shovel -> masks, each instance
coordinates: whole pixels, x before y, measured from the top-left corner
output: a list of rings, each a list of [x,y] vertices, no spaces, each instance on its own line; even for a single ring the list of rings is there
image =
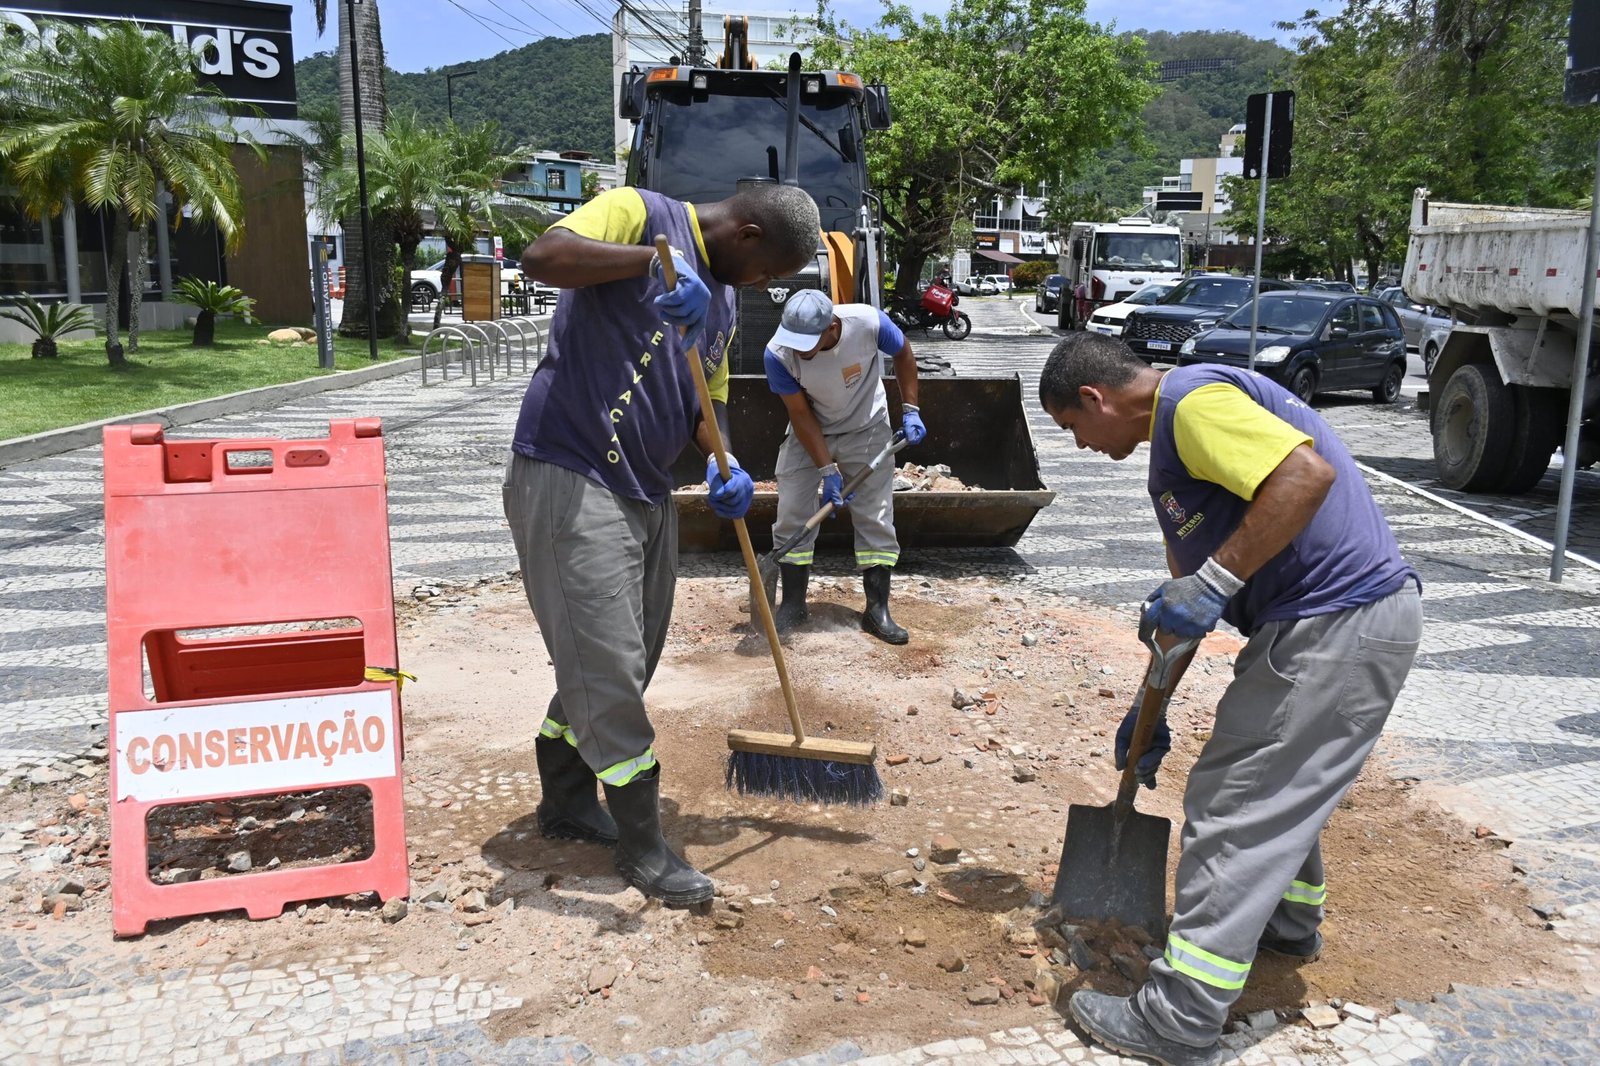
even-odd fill
[[[1159,936],[1166,913],[1167,860],[1171,820],[1134,811],[1133,804],[1138,788],[1136,765],[1149,746],[1176,677],[1175,667],[1194,651],[1200,639],[1181,640],[1163,632],[1158,639],[1153,621],[1141,616],[1139,637],[1153,655],[1117,796],[1110,806],[1070,805],[1064,844],[1052,901],[1065,918],[1098,922],[1113,918]]]
[[[800,530],[757,560],[761,583],[769,607],[775,603],[780,572],[779,560],[786,554],[810,531],[822,522],[835,508],[831,502],[825,504],[807,520]],[[889,443],[863,468],[850,478],[841,491],[841,498],[847,499],[861,486],[872,471],[889,456],[902,450],[909,443],[903,432],[896,432]],[[754,590],[752,589],[751,613],[753,618],[760,617],[759,607],[754,601]]]

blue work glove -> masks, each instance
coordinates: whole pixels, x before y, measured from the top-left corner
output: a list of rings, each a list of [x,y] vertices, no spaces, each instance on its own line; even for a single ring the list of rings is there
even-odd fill
[[[707,501],[715,514],[725,519],[739,519],[744,517],[750,505],[754,490],[753,481],[732,455],[728,455],[729,477],[725,482],[719,471],[715,454],[707,457],[706,480],[709,487]]]
[[[1209,557],[1195,574],[1172,579],[1164,583],[1145,600],[1144,614],[1161,630],[1183,638],[1201,638],[1215,628],[1229,600],[1243,588],[1244,582]]]
[[[1156,774],[1165,755],[1171,750],[1171,736],[1169,727],[1164,714],[1158,720],[1148,748],[1136,764],[1135,773],[1139,783],[1152,790],[1156,788]],[[1139,710],[1145,694],[1145,687],[1141,686],[1132,706],[1117,731],[1114,746],[1114,766],[1119,772],[1125,769],[1129,750]]]
[[[854,493],[847,497],[842,496],[844,480],[836,463],[819,469],[822,479],[818,508],[831,503],[834,507],[829,517],[834,517],[854,499]]]
[[[660,310],[665,320],[684,331],[686,347],[696,345],[702,336],[710,298],[710,291],[680,252],[673,251],[672,262],[676,275],[676,287],[654,298],[654,303]],[[652,259],[650,272],[658,280],[664,280],[659,259]]]
[[[903,419],[902,426],[904,435],[909,445],[916,445],[922,442],[926,434],[926,429],[920,415],[918,406],[909,405],[903,405]]]

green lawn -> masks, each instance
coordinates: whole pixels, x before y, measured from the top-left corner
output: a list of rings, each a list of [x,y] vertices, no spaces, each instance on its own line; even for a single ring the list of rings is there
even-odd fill
[[[0,344],[0,440],[254,388],[331,374],[317,367],[317,346],[258,345],[272,327],[219,319],[213,348],[191,348],[189,329],[141,332],[139,352],[129,354],[129,367],[111,370],[104,351],[104,338],[62,343],[58,359],[31,359],[30,344]],[[372,365],[367,340],[334,336],[336,369],[349,370]],[[416,354],[385,339],[379,343],[380,361]]]

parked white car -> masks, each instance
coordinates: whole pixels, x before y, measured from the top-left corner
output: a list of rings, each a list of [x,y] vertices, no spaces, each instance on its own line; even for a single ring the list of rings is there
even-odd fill
[[[1005,274],[992,274],[983,276],[993,284],[995,294],[1009,294],[1013,289],[1011,278]]]
[[[980,295],[993,295],[998,291],[993,281],[989,276],[972,274],[956,282],[954,286],[955,290],[958,294],[971,296]]]
[[[1121,336],[1127,316],[1136,308],[1152,304],[1176,286],[1174,282],[1152,282],[1141,287],[1123,301],[1096,309],[1091,315],[1086,325],[1087,330],[1107,335]],[[1062,299],[1071,298],[1064,291]]]
[[[442,275],[444,262],[442,258],[428,267],[411,271],[411,291],[412,303],[427,306],[438,299],[443,290]],[[501,282],[503,296],[522,283],[522,273],[518,267],[507,261],[501,265]]]

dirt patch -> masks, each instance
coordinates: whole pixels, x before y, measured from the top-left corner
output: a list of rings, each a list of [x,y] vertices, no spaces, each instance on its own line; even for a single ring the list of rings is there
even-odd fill
[[[105,859],[104,776],[0,798],[0,827],[27,824],[25,860],[48,843],[80,849],[78,912],[46,899],[56,875],[29,869],[2,890],[8,924],[158,968],[244,960],[263,966],[365,952],[377,964],[492,981],[524,1004],[487,1022],[494,1035],[575,1034],[605,1055],[689,1043],[735,1027],[757,1030],[767,1051],[802,1053],[848,1037],[874,1052],[1019,1025],[1055,1025],[1057,992],[1085,985],[1125,993],[1142,977],[1148,938],[1135,930],[1085,928],[1079,969],[1070,944],[1035,926],[1054,880],[1069,802],[1108,803],[1115,791],[1111,739],[1145,662],[1128,615],[1081,607],[1040,609],[984,581],[897,582],[894,609],[914,641],[893,649],[859,632],[860,583],[816,577],[812,621],[784,649],[810,732],[878,743],[883,781],[897,801],[868,809],[805,807],[732,795],[724,789],[725,733],[731,727],[784,730],[787,721],[765,645],[749,631],[744,582],[730,578],[681,580],[669,645],[649,697],[663,772],[665,831],[722,891],[712,915],[664,911],[621,885],[603,848],[541,840],[531,817],[539,796],[531,746],[552,688],[551,669],[519,588],[507,585],[453,592],[401,610],[401,664],[420,679],[406,687],[408,828],[413,888],[409,915],[386,925],[369,896],[314,902],[258,924],[237,915],[157,923],[143,940],[111,941]],[[1444,991],[1453,980],[1493,986],[1531,975],[1551,987],[1570,987],[1557,938],[1538,927],[1500,843],[1445,817],[1373,766],[1337,812],[1323,842],[1330,888],[1324,957],[1308,967],[1263,955],[1238,1007],[1243,1011],[1342,997],[1379,1008]],[[1238,642],[1208,639],[1170,711],[1176,741],[1156,793],[1140,792],[1139,808],[1181,822],[1182,775],[1204,742]],[[205,833],[204,848],[152,857],[156,870],[217,860],[231,850]],[[935,839],[960,848],[953,862],[933,862]],[[255,811],[256,832],[277,832],[271,815]]]

